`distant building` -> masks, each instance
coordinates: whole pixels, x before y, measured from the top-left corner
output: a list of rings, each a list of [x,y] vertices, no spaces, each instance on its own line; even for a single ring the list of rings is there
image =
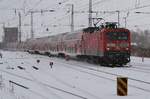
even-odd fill
[[[18,42],[18,28],[16,27],[5,27],[4,30],[4,34],[3,43],[5,44],[9,43]]]

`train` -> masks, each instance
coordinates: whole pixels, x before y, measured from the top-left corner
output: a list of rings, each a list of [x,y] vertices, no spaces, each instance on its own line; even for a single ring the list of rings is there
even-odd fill
[[[76,58],[80,60],[84,60],[100,64],[101,65],[105,65],[109,66],[116,65],[122,66],[127,64],[130,60],[131,44],[131,34],[129,30],[125,28],[119,28],[116,23],[110,22],[106,22],[105,25],[102,25],[98,27],[92,27],[84,28],[84,29],[72,32],[68,32],[60,34],[45,37],[30,39],[24,42],[20,43],[13,44],[7,45],[12,48],[25,50],[30,53],[44,54],[49,56],[56,55],[59,57],[64,57],[67,59],[72,57]]]

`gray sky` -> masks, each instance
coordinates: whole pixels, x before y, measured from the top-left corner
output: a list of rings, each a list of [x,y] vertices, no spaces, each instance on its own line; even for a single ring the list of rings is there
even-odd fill
[[[22,18],[22,38],[23,40],[30,37],[30,14],[26,15],[30,9],[31,10],[49,9],[54,9],[55,11],[56,12],[46,13],[42,13],[44,14],[38,13],[34,14],[34,29],[35,37],[47,36],[48,35],[66,32],[70,31],[70,12],[68,12],[71,8],[70,4],[74,4],[75,8],[74,7],[75,11],[88,11],[88,1],[90,0],[0,0],[0,29],[1,32],[0,35],[1,38],[3,34],[2,31],[2,25],[4,22],[6,27],[7,26],[13,27],[18,26],[18,12],[21,12]],[[114,11],[119,10],[121,11],[120,16],[120,22],[122,27],[124,27],[124,21],[123,17],[127,17],[127,28],[132,29],[140,28],[141,29],[150,29],[150,14],[135,14],[134,12],[138,11],[145,12],[150,12],[150,0],[93,0],[93,11]],[[77,30],[82,28],[84,28],[80,26],[88,27],[88,13],[75,13],[75,19],[74,17],[75,23],[75,30]],[[101,17],[105,19],[105,21],[113,21],[117,22],[117,13],[112,14],[110,13],[98,13],[97,15],[93,13],[93,17]],[[131,10],[132,9],[136,7],[143,7],[143,8]],[[46,28],[49,28],[49,31],[46,31]],[[59,2],[63,2],[60,5]],[[142,6],[147,6],[148,4],[148,7],[144,7]],[[16,11],[14,10],[17,9]]]

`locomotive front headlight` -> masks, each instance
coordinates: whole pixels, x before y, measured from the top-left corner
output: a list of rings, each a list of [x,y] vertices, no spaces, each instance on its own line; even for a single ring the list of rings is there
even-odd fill
[[[107,47],[108,52],[109,50],[111,49]]]
[[[129,50],[129,48],[126,48],[126,50]]]

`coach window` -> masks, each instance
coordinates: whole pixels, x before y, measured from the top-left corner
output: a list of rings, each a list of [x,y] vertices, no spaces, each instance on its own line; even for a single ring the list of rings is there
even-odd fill
[[[77,51],[77,44],[80,45],[78,40],[76,45],[75,43],[74,52],[75,54]]]
[[[71,47],[69,47],[69,51],[71,54]]]
[[[70,52],[70,47],[68,47],[68,52]]]
[[[82,34],[81,40],[83,40],[83,36]]]
[[[70,52],[72,53],[72,48],[71,46]]]
[[[72,54],[74,50],[74,49],[72,46]]]
[[[69,46],[69,52],[71,52],[71,48]]]
[[[72,46],[71,53],[73,53],[73,48]]]

